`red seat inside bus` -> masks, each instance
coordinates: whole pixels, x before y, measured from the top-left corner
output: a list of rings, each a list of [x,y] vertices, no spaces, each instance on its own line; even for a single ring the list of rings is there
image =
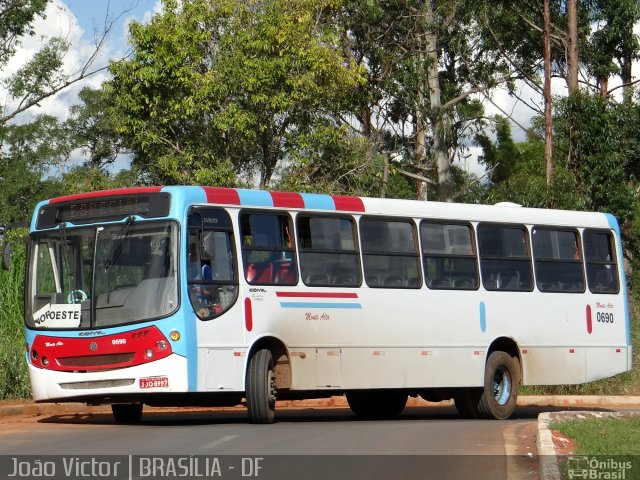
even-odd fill
[[[248,283],[266,283],[268,284],[273,283],[273,276],[274,270],[272,262],[263,262],[259,263],[250,263],[247,267],[246,275],[245,277]]]

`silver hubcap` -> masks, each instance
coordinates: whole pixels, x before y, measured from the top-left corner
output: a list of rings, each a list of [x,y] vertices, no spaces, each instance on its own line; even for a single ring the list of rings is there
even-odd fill
[[[493,392],[495,399],[498,404],[502,406],[506,405],[510,398],[511,394],[511,378],[508,370],[503,367],[499,367],[496,371],[494,375],[493,382]]]

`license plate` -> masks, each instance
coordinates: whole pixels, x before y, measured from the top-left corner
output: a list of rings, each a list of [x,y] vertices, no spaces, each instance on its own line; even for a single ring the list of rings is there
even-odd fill
[[[164,376],[159,377],[147,377],[139,379],[139,385],[141,389],[152,388],[169,388],[169,382],[168,377]]]

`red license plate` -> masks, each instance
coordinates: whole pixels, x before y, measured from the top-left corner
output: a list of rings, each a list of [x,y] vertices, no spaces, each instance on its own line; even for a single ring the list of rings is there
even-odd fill
[[[169,382],[168,377],[164,376],[159,377],[147,377],[139,379],[139,385],[141,389],[152,388],[169,388]]]

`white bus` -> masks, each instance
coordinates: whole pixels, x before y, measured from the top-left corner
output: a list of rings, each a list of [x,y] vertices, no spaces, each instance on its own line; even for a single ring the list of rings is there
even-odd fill
[[[582,384],[632,369],[629,314],[620,233],[616,220],[608,214],[523,208],[512,205],[487,206],[206,187],[171,186],[124,189],[73,195],[39,203],[31,224],[26,301],[27,358],[35,401],[110,403],[117,421],[140,421],[143,405],[233,405],[245,400],[251,423],[274,422],[276,399],[299,399],[345,394],[354,413],[372,418],[400,414],[410,395],[436,401],[452,398],[462,416],[504,419],[512,415],[520,385]]]

